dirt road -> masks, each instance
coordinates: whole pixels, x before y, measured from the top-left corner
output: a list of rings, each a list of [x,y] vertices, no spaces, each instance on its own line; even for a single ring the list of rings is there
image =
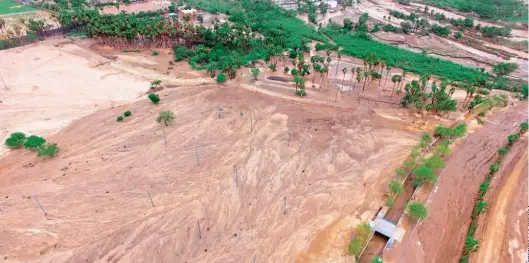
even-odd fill
[[[489,204],[489,208],[484,217],[480,225],[484,225],[484,229],[478,229],[479,235],[475,236],[479,239],[481,244],[478,253],[474,254],[472,262],[483,263],[499,262],[506,263],[516,263],[526,261],[527,227],[527,218],[526,214],[527,204],[527,180],[528,164],[527,141],[524,137],[513,150],[513,154],[509,154],[506,158],[499,172],[501,180],[496,180],[492,181],[493,191],[487,196],[486,200]]]
[[[446,168],[440,178],[437,191],[433,193],[431,202],[427,205],[429,210],[429,216],[420,226],[403,253],[402,246],[396,246],[391,253],[397,255],[390,262],[422,263],[427,262],[457,262],[460,255],[469,222],[470,216],[481,181],[488,172],[488,167],[495,157],[497,150],[506,143],[507,135],[517,131],[519,123],[527,119],[527,102],[523,102],[513,107],[503,109],[486,121],[485,125],[456,145],[452,155],[446,163]],[[396,260],[403,254],[401,261]]]

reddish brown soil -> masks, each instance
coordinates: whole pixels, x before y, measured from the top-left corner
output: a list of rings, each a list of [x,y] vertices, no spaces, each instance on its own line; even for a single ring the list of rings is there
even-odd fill
[[[400,124],[378,117],[372,113],[286,100],[247,91],[228,84],[228,86],[206,85],[166,89],[160,92],[160,105],[153,105],[145,99],[110,109],[100,110],[69,125],[55,135],[47,136],[47,140],[58,143],[62,151],[52,159],[38,159],[34,153],[22,149],[10,151],[0,161],[0,185],[2,189],[0,227],[0,252],[10,260],[53,262],[101,261],[106,262],[229,262],[250,261],[255,255],[258,262],[291,262],[311,257],[311,262],[328,258],[329,248],[316,249],[318,244],[328,244],[344,235],[348,241],[350,231],[357,223],[373,216],[371,209],[382,204],[390,173],[400,163],[415,143],[419,134],[395,129]],[[175,114],[175,123],[165,127],[154,122],[159,110],[172,110]],[[114,120],[127,109],[133,113],[120,124]],[[44,216],[32,198],[36,195],[49,214]],[[217,119],[217,106],[219,102],[223,110],[223,119]],[[338,257],[343,255],[344,242],[340,241],[338,248]],[[283,197],[287,197],[287,214],[283,214]],[[238,185],[234,183],[234,168],[238,170]],[[197,146],[200,157],[200,165],[195,164]],[[201,224],[202,238],[198,236],[197,221]],[[254,131],[250,130],[250,115],[254,121]],[[163,141],[163,129],[167,137],[167,147]],[[149,193],[156,206],[150,206]],[[292,136],[288,147],[289,130]]]
[[[488,167],[495,159],[497,150],[504,145],[508,134],[518,131],[518,124],[527,119],[527,102],[522,102],[515,106],[504,109],[487,120],[484,126],[470,135],[456,146],[453,154],[446,163],[446,168],[443,172],[436,191],[432,196],[431,201],[427,206],[429,210],[428,218],[420,225],[409,243],[396,245],[388,254],[386,262],[405,262],[409,263],[430,262],[456,262],[459,258],[468,226],[473,205],[481,182],[488,171]]]
[[[527,243],[527,175],[528,169],[527,146],[527,141],[525,135],[521,141],[516,144],[511,153],[507,155],[498,173],[500,175],[492,183],[492,188],[487,195],[485,201],[489,203],[489,208],[485,215],[480,218],[480,226],[477,230],[476,239],[480,241],[480,250],[473,255],[472,262],[484,263],[493,262],[518,263],[526,261]]]

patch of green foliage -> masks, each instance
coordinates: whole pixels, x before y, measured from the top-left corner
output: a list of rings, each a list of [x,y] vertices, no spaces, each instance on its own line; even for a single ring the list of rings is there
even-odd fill
[[[173,112],[167,110],[165,111],[161,111],[157,117],[156,120],[157,123],[164,123],[165,127],[166,126],[174,121],[174,116]]]
[[[56,143],[47,143],[45,144],[40,146],[38,149],[37,155],[38,157],[42,156],[46,156],[53,157],[58,151],[59,153],[59,149]]]
[[[371,235],[372,231],[368,224],[367,223],[363,223],[355,227],[355,236],[351,241],[349,244],[348,249],[349,249],[349,253],[352,254],[358,259],[363,248],[367,245],[368,239]]]
[[[453,7],[463,12],[476,12],[481,18],[518,22],[527,22],[528,18],[528,11],[524,1],[514,0],[503,0],[499,1],[487,0],[425,0],[424,2],[441,6],[448,6]]]
[[[25,149],[36,150],[47,141],[43,138],[38,136],[32,135],[28,137],[27,137],[23,145]]]
[[[11,14],[26,12],[37,11],[37,10],[28,6],[24,5],[19,2],[15,0],[1,0],[0,3],[0,15]]]
[[[427,208],[426,207],[423,203],[417,202],[410,202],[407,206],[406,208],[408,213],[414,217],[418,220],[422,220],[426,219],[428,212]]]
[[[156,56],[160,54],[159,53],[158,51],[152,51],[151,54],[152,56]]]
[[[15,133],[11,133],[10,137],[6,139],[4,145],[10,148],[18,148],[22,147],[26,139],[26,137],[24,133],[20,132],[13,132]]]
[[[150,93],[148,96],[148,97],[153,104],[157,104],[160,100],[160,98],[158,94],[154,93]]]
[[[125,117],[127,117],[131,115],[131,111],[125,111],[124,114]]]
[[[116,118],[116,122],[121,122],[125,119],[124,118],[123,116],[119,116]]]
[[[363,58],[373,53],[382,58],[386,64],[403,69],[407,71],[416,73],[420,75],[435,75],[443,78],[462,81],[473,78],[477,71],[452,62],[401,49],[397,47],[374,40],[368,39],[357,33],[353,34],[342,32],[328,27],[321,30],[340,46],[343,47],[342,52],[348,55],[359,58]]]

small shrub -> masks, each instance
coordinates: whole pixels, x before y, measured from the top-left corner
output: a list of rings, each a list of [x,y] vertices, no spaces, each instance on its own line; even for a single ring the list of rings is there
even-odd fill
[[[148,96],[148,97],[151,101],[153,104],[157,104],[160,100],[159,95],[155,93],[150,93]]]
[[[499,169],[499,164],[497,163],[493,163],[495,164],[491,164],[489,167],[490,172],[491,174],[495,174]]]
[[[58,151],[59,153],[59,148],[58,148],[56,143],[46,143],[45,145],[41,145],[38,149],[37,156],[48,156],[53,157]]]
[[[305,90],[306,89],[298,89],[300,90],[296,90],[296,95],[300,96],[300,97],[308,95],[307,94]]]
[[[420,146],[421,148],[425,148],[429,145],[432,140],[431,136],[427,133],[425,133],[427,132],[423,133],[421,137]]]
[[[161,80],[155,80],[151,81],[150,86],[151,84],[151,89],[154,89],[161,85]]]
[[[276,70],[276,65],[275,64],[271,64],[267,67],[270,68],[274,73]]]
[[[260,70],[257,68],[252,68],[251,71],[252,77],[253,75],[254,80],[258,80],[257,79],[260,73]]]
[[[518,140],[519,136],[519,134],[512,134],[508,136],[508,145],[511,146]]]
[[[24,143],[24,148],[32,150],[36,150],[47,141],[43,138],[38,136],[32,135],[28,137],[27,138]]]
[[[392,207],[392,204],[393,206],[395,200],[389,196],[388,197],[385,204],[386,204],[387,207]]]
[[[526,132],[528,130],[529,126],[528,122],[522,122],[520,125],[520,133],[522,133],[522,134]]]
[[[131,111],[126,111],[125,113],[124,111],[124,116],[127,117],[131,115]]]
[[[222,73],[221,73],[217,75],[216,82],[219,84],[225,83],[226,81],[226,75],[225,75]]]
[[[289,67],[285,67],[284,69],[284,73],[288,73],[290,71]]]
[[[17,148],[22,147],[26,139],[26,137],[24,133],[20,132],[13,132],[15,133],[11,133],[10,137],[5,140],[5,145],[10,148]]]
[[[505,156],[507,153],[509,149],[510,148],[504,147],[501,148],[497,151],[498,155],[503,156]]]
[[[122,122],[124,118],[122,117],[124,116],[118,116],[116,119],[117,122]]]
[[[406,171],[402,168],[398,168],[395,170],[395,174],[396,173],[398,177],[402,177],[402,178],[406,176]]]
[[[152,51],[151,55],[154,56],[155,56],[159,55],[159,52],[157,51]]]

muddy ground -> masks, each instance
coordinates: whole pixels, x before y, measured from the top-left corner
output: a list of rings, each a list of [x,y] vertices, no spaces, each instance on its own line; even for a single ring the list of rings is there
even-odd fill
[[[4,51],[0,55],[11,57],[2,68],[11,88],[0,93],[9,100],[2,107],[3,128],[6,132],[21,131],[42,135],[49,141],[58,143],[61,151],[54,159],[39,159],[31,151],[2,149],[7,152],[0,161],[1,212],[0,225],[0,253],[6,260],[51,262],[108,261],[143,262],[147,260],[161,262],[232,262],[249,261],[255,256],[258,262],[344,262],[352,260],[345,252],[351,231],[357,224],[370,218],[383,203],[391,173],[401,163],[420,136],[420,130],[401,112],[383,103],[358,101],[343,94],[335,105],[332,90],[309,89],[307,99],[293,96],[294,87],[288,82],[284,87],[273,89],[267,80],[251,81],[247,69],[240,69],[241,78],[219,87],[201,72],[191,71],[185,63],[169,65],[170,50],[161,50],[160,56],[150,56],[150,51],[126,53],[87,43],[57,43],[52,41]],[[153,106],[146,98],[149,80],[160,79],[165,87],[160,93],[161,103]],[[160,110],[174,111],[175,122],[167,127],[154,121]],[[114,120],[127,109],[133,114],[120,124]],[[44,216],[32,196],[40,201],[48,214]],[[107,93],[113,94],[114,105],[109,102]],[[31,71],[26,71],[23,65],[30,65]],[[217,118],[220,106],[222,118]]]
[[[507,135],[518,131],[520,122],[527,120],[527,103],[523,102],[513,107],[506,108],[487,119],[484,126],[477,129],[455,147],[452,155],[446,162],[446,167],[439,178],[439,182],[427,206],[429,210],[427,219],[420,224],[410,242],[407,235],[404,243],[397,245],[384,255],[386,262],[456,262],[460,256],[474,203],[479,189],[479,185],[487,174],[489,165],[495,160],[497,149],[501,148],[506,142]],[[521,233],[526,233],[527,217],[520,217],[520,212],[527,207],[526,198],[518,202],[516,191],[507,195],[509,199],[508,203],[521,203],[512,206],[504,207],[502,211],[508,215],[515,214],[519,216],[509,218],[510,222],[514,222],[521,227]],[[517,162],[527,162],[527,159],[522,158],[527,145],[526,138],[523,138],[513,150],[510,157],[503,162],[502,167],[510,167]],[[514,231],[510,230],[507,236],[515,241],[509,241],[495,236],[491,242],[498,242],[506,248],[508,243],[525,244],[526,237],[512,234]],[[481,262],[508,262],[503,260],[514,257],[508,255],[503,248],[505,257],[488,258],[491,260]],[[494,182],[498,182],[509,179],[501,179],[509,173],[499,172]],[[510,250],[517,254],[525,249],[519,245]],[[492,203],[496,196],[492,194],[486,198]],[[528,178],[523,175],[520,179],[521,185]],[[508,228],[515,228],[511,224]],[[484,240],[479,240],[482,245]]]

